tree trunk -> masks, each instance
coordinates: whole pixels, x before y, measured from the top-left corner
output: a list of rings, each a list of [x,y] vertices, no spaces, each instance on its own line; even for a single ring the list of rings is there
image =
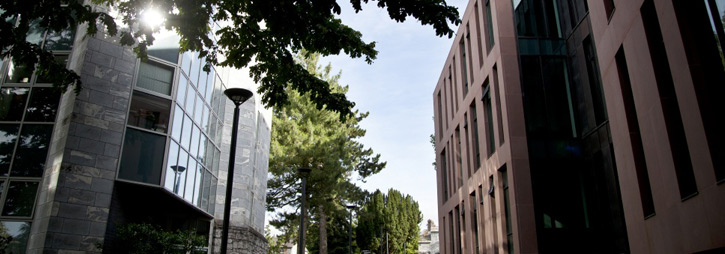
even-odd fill
[[[323,206],[318,206],[319,230],[319,254],[326,254],[328,253],[327,242],[327,227],[326,229],[327,223],[327,217],[325,212]]]

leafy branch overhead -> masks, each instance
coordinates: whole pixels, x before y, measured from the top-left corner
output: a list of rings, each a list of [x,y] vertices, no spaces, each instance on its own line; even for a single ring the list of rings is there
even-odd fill
[[[326,108],[341,113],[342,117],[352,115],[353,102],[349,101],[343,93],[333,90],[327,82],[307,72],[300,64],[295,62],[293,55],[303,48],[324,56],[345,53],[354,58],[363,58],[369,64],[376,58],[375,42],[363,42],[361,33],[345,25],[334,15],[342,12],[337,0],[279,0],[271,1],[223,0],[91,0],[96,6],[83,5],[80,1],[52,0],[38,1],[8,0],[0,1],[1,17],[9,22],[0,24],[0,48],[4,49],[2,57],[11,56],[14,61],[37,66],[39,71],[54,74],[53,82],[56,86],[65,89],[75,83],[80,90],[80,77],[72,71],[65,70],[62,65],[53,61],[52,54],[25,40],[31,21],[40,20],[39,28],[57,32],[83,24],[88,24],[87,32],[93,36],[101,27],[110,35],[119,37],[123,45],[132,46],[140,58],[145,58],[146,50],[154,41],[153,33],[160,28],[139,25],[143,11],[152,8],[165,15],[164,29],[178,32],[181,38],[181,51],[199,51],[201,57],[205,57],[208,63],[206,70],[212,65],[250,68],[250,74],[260,86],[258,92],[263,94],[262,101],[268,106],[278,107],[289,104],[289,89],[297,90],[300,94],[309,94],[318,109]],[[410,17],[418,20],[424,25],[431,25],[438,36],[453,36],[454,32],[448,24],[460,25],[457,8],[447,5],[444,0],[377,0],[377,7],[386,9],[391,19],[401,22]],[[124,25],[117,24],[115,19],[98,6],[104,7],[111,6],[118,10],[118,17]],[[362,6],[369,0],[349,0],[355,12],[362,11]],[[222,25],[221,29],[212,29],[209,20]],[[20,20],[16,26],[12,21],[16,18]]]

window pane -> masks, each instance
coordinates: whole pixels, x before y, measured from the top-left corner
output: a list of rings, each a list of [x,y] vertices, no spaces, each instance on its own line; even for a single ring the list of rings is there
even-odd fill
[[[179,44],[180,38],[176,32],[161,29],[163,30],[161,32],[154,35],[155,39],[153,45],[148,48],[148,55],[156,57],[173,63],[177,63],[179,55]]]
[[[22,128],[19,142],[12,166],[11,176],[41,177],[43,172],[53,128],[53,125],[29,124],[25,124]]]
[[[197,164],[197,172],[196,177],[194,183],[194,193],[193,197],[194,203],[197,207],[201,207],[201,200],[202,184],[205,170],[203,168],[200,164]]]
[[[216,69],[212,68],[209,74],[208,79],[208,84],[206,88],[205,95],[206,102],[210,105],[211,105],[212,101],[214,85],[215,79],[216,81],[216,75],[215,70]]]
[[[67,67],[67,66],[69,55],[65,54],[57,54],[59,55],[54,55],[54,60],[62,65]],[[36,84],[37,83],[52,83],[52,80],[48,77],[47,76],[39,75],[37,78]]]
[[[148,62],[141,62],[140,64],[137,83],[136,86],[142,88],[152,91],[167,95],[170,95],[172,82],[173,78],[174,68],[150,61]]]
[[[60,98],[60,92],[54,88],[44,88],[36,87],[32,89],[29,105],[26,110],[25,121],[38,122],[54,122],[56,117],[57,110]]]
[[[173,125],[171,126],[172,130],[171,137],[178,142],[180,141],[182,130],[182,126],[184,117],[184,113],[178,105],[176,105],[175,108]]]
[[[179,79],[177,91],[176,96],[176,102],[182,106],[186,105],[185,104],[185,98],[187,91],[188,81],[185,75],[179,75]]]
[[[217,185],[218,181],[216,177],[212,177],[211,182],[211,190],[209,202],[209,210],[208,210],[210,214],[215,214],[215,204],[217,189]]]
[[[204,170],[204,177],[202,185],[201,202],[201,207],[203,210],[208,212],[208,208],[210,197],[209,198],[210,193],[211,181],[212,174],[208,171]]]
[[[198,85],[197,83],[198,92],[200,93],[202,98],[203,98],[205,92],[207,87],[208,73],[203,70],[200,70]],[[203,68],[203,64],[201,67]]]
[[[195,100],[197,96],[195,91],[194,88],[190,87],[187,87],[186,89],[187,93],[186,97],[185,108],[184,106],[185,111],[191,115],[193,114],[194,110]]]
[[[30,21],[28,33],[26,37],[26,41],[33,44],[40,45],[43,39],[43,36],[45,31],[44,29],[40,27],[39,22],[40,24],[40,19]]]
[[[142,92],[134,91],[129,112],[128,124],[134,126],[150,130],[162,132],[167,132],[169,120],[170,106],[170,101],[156,96],[146,94]]]
[[[9,216],[28,217],[32,216],[32,213],[35,202],[36,194],[39,183],[37,182],[15,181],[11,181],[9,185],[5,202],[2,213],[3,216]]]
[[[203,129],[204,132],[207,133],[209,132],[209,120],[211,113],[210,109],[205,103],[203,107],[203,112],[201,120],[202,120],[200,124]]]
[[[165,144],[166,137],[130,128],[127,128],[126,135],[124,140],[122,157],[121,162],[121,166],[119,170],[119,178],[122,179],[147,183],[159,185],[163,163]]]
[[[185,167],[180,167],[177,163],[179,148],[178,143],[177,145],[175,141],[171,141],[169,147],[167,162],[166,173],[165,177],[164,186],[167,190],[173,191],[174,189],[173,187],[178,177],[178,174],[183,172],[185,169]]]
[[[9,88],[2,88],[0,91],[0,121],[21,121],[23,113],[28,96],[29,92],[29,88],[15,88],[11,87]]]
[[[71,50],[73,45],[75,30],[67,29],[60,32],[49,31],[46,40],[44,47],[47,50]]]
[[[11,60],[9,63],[6,83],[29,83],[34,69],[33,67],[28,67],[22,64],[16,64]]]
[[[192,84],[195,88],[198,83],[200,64],[201,66],[201,59],[197,58],[199,53],[193,52],[191,58],[192,64],[191,62],[191,67],[189,73],[189,79]]]
[[[0,235],[2,235],[5,241],[4,242],[5,246],[4,253],[26,253],[27,243],[29,237],[31,226],[31,222],[20,222],[4,221],[0,221]]]
[[[198,159],[199,139],[200,133],[199,128],[195,125],[194,124],[192,131],[191,139],[191,143],[189,152],[191,157],[195,159]]]
[[[220,155],[220,150],[216,148],[214,149],[215,153],[213,158],[211,159],[213,160],[212,171],[215,175],[218,175]]]
[[[184,54],[183,52],[180,68],[181,68],[183,72],[187,74],[187,77],[189,74],[189,70],[191,66],[192,61],[191,59],[192,53],[190,52],[185,52]]]
[[[206,151],[204,161],[205,166],[211,171],[212,165],[214,154],[215,148],[211,140],[208,140],[207,143]]]
[[[204,108],[204,103],[202,98],[201,97],[197,97],[196,99],[196,103],[194,115],[194,119],[195,123],[201,123],[202,116],[202,112]]]
[[[193,160],[190,159],[188,165],[189,163],[189,167],[187,170],[187,175],[185,188],[183,198],[189,202],[191,203],[195,200],[193,199],[194,193],[194,183],[196,179],[197,175],[197,163]]]
[[[198,159],[200,163],[205,164],[207,159],[206,158],[206,151],[207,139],[205,135],[204,134],[200,134],[199,150],[198,155]]]
[[[190,117],[187,115],[185,115],[184,118],[183,128],[182,132],[181,141],[180,145],[185,148],[188,149],[191,138],[191,131],[193,124]]]
[[[185,170],[189,167],[187,166],[188,158],[188,153],[182,149],[180,149],[179,152],[178,168],[178,172],[176,178],[174,187],[173,192],[180,196],[183,196],[185,185],[187,173],[188,170]]]
[[[11,124],[0,124],[0,176],[6,176],[8,175],[13,151],[17,140],[19,129],[19,125]]]

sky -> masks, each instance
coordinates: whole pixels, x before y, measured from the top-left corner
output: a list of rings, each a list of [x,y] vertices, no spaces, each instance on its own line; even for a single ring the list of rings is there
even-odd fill
[[[360,141],[375,152],[381,154],[381,159],[387,162],[387,166],[379,173],[367,178],[365,183],[359,182],[360,186],[370,191],[377,189],[386,192],[390,187],[410,195],[418,202],[423,216],[422,226],[430,218],[438,225],[437,216],[436,172],[432,164],[435,159],[435,152],[430,142],[430,135],[434,133],[433,110],[433,92],[453,41],[447,37],[437,37],[432,26],[422,26],[419,21],[411,18],[402,23],[398,23],[390,19],[385,9],[378,8],[374,2],[363,7],[363,11],[356,14],[347,1],[339,1],[343,11],[339,17],[343,23],[362,33],[364,42],[376,41],[377,58],[370,66],[361,58],[353,59],[346,55],[330,56],[323,58],[319,63],[325,65],[330,62],[334,73],[342,72],[340,83],[349,86],[348,99],[356,103],[356,109],[371,114],[359,124],[362,128],[367,130],[366,135]],[[462,15],[468,0],[448,0],[447,4],[458,7],[458,12]],[[451,26],[456,32],[458,27]]]

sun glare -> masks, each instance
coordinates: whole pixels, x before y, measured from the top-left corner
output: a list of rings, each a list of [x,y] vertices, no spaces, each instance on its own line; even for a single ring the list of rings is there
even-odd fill
[[[144,11],[143,11],[141,20],[143,24],[150,27],[155,28],[159,26],[165,21],[164,17],[158,10],[154,9],[148,9]]]

